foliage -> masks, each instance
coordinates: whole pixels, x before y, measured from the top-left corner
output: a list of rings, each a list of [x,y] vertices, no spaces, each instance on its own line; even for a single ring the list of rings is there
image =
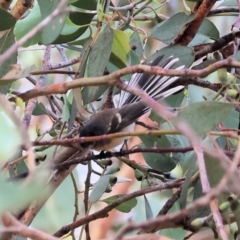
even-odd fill
[[[165,236],[171,239],[187,239],[192,236],[204,240],[202,229],[207,226],[211,231],[208,235],[225,239],[237,239],[239,232],[239,145],[239,61],[239,22],[237,1],[229,0],[218,1],[214,0],[151,1],[105,0],[40,0],[28,5],[19,0],[7,3],[0,0],[0,161],[1,165],[0,182],[2,193],[0,208],[2,230],[0,240],[11,239],[54,239],[67,235],[67,239],[94,239],[108,235],[115,239],[121,239],[130,231],[137,230],[147,238]],[[82,127],[94,113],[110,106],[121,88],[139,95],[152,109],[150,116],[142,119],[144,127],[126,135],[132,137],[128,142],[128,148],[118,148],[113,152],[94,152],[80,148],[80,142],[86,143],[94,139],[78,138]],[[176,93],[157,103],[140,92],[135,85],[133,90],[126,87],[132,73],[149,73],[179,78],[173,87],[184,85],[185,89]],[[172,69],[144,66],[162,55],[165,60],[171,56],[179,59]],[[95,136],[94,141],[103,141],[121,136],[118,132],[109,135]],[[99,220],[106,221],[105,228],[99,228]],[[122,220],[122,216],[133,219],[127,224]],[[18,221],[12,220],[8,212],[14,215]],[[234,31],[225,24],[229,21]]]

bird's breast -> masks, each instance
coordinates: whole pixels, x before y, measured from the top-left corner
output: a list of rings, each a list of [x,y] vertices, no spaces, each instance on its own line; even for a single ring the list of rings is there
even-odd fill
[[[129,136],[125,136],[125,137],[116,138],[108,139],[104,139],[95,143],[93,149],[99,151],[104,151],[113,149],[121,144],[123,144],[123,142],[129,138]],[[121,132],[133,132],[135,127],[135,123],[132,123],[132,124],[128,126],[121,130]]]

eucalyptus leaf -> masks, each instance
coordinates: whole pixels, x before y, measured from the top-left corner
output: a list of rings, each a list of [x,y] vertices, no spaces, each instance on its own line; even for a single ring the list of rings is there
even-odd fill
[[[114,33],[112,29],[107,25],[106,25],[97,39],[95,43],[90,52],[88,60],[87,71],[88,77],[92,77],[101,76],[103,75],[104,70],[108,63],[112,48]],[[92,102],[96,100],[107,90],[108,86],[97,86],[95,87],[91,86],[89,87],[85,87],[82,92],[82,96],[84,104],[87,104]]]
[[[226,118],[230,112],[234,107],[234,105],[230,103],[220,102],[214,102],[206,101],[204,102],[199,102],[191,104],[181,110],[180,109],[178,116],[173,120],[173,124],[175,122],[183,122],[188,123],[193,130],[200,135],[209,131],[215,126],[226,119]]]
[[[204,217],[208,216],[210,213],[210,208],[208,204],[207,206],[199,207],[194,210],[190,212],[188,222],[190,223],[193,219],[197,218]],[[194,187],[193,200],[193,201],[203,196],[204,195],[203,192],[201,184],[200,178],[199,178],[196,183]]]
[[[23,37],[34,28],[41,22],[41,14],[40,9],[38,4],[34,4],[34,5],[29,14],[24,18],[20,20],[18,20],[14,29],[15,36],[17,40],[21,39]],[[41,36],[42,32],[41,31],[37,33],[23,44],[23,47],[27,47],[38,43],[41,41]]]
[[[127,62],[127,58],[129,53],[131,49],[129,43],[129,36],[124,32],[120,30],[115,30],[114,33],[114,39],[112,48],[112,52],[110,58],[111,63],[120,68],[122,68],[126,66]]]
[[[44,27],[42,31],[41,42],[42,43],[46,45],[52,43],[60,34],[63,28],[67,16],[67,12],[64,13],[52,19],[49,24],[48,24]],[[46,0],[39,0],[38,3],[40,8],[42,19],[43,20],[51,14],[58,6],[61,2],[61,0],[56,0],[52,1]],[[67,3],[65,3],[65,8],[67,7]]]
[[[144,50],[143,47],[139,34],[137,31],[133,31],[135,32],[130,36],[130,44],[131,48],[139,57],[141,59],[143,55]]]
[[[68,121],[70,117],[70,113],[72,105],[72,94],[69,96],[67,96],[63,95],[64,100],[64,104],[62,114],[62,120],[67,122]]]
[[[34,175],[34,178],[33,178],[25,184],[24,185],[17,182],[13,184],[6,183],[5,179],[1,175],[0,178],[0,186],[1,190],[5,193],[1,196],[0,201],[0,213],[5,212],[3,211],[11,210],[11,212],[16,212],[27,206],[32,200],[35,200],[42,197],[47,191],[46,184],[45,180],[47,172],[45,172],[41,171]],[[17,199],[17,203],[16,205],[16,201]]]
[[[27,68],[23,69],[20,68],[22,67],[18,64],[13,64],[10,66],[11,68],[0,80],[0,85],[4,85],[9,84],[19,79],[19,78],[23,78],[29,76],[31,71],[35,70],[35,66],[33,65]]]
[[[2,8],[0,8],[0,31],[4,31],[9,29],[13,27],[15,24],[16,23],[16,19],[8,12]]]
[[[180,28],[181,29],[187,24],[193,20],[195,15],[193,14],[188,15],[182,12],[179,12],[168,19],[158,24],[150,30],[149,34],[148,35],[154,38],[163,42],[168,45],[172,44],[171,43],[179,33]]]
[[[236,0],[224,0],[220,6],[219,7],[223,6],[232,7],[237,7],[238,5]]]
[[[100,178],[95,184],[94,183],[93,189],[90,194],[89,198],[90,202],[94,203],[98,201],[105,192],[107,189],[110,183],[110,179],[111,175],[105,175],[101,177]]]
[[[19,174],[27,173],[29,170],[25,162],[26,161],[21,161],[9,167],[9,171],[8,171],[10,178],[13,177],[13,178],[17,176],[15,175],[21,175]],[[9,162],[13,161],[21,157],[22,157],[23,153],[22,155],[22,150],[20,149],[9,159],[8,160]]]
[[[214,39],[218,39],[220,36],[218,29],[216,27],[210,20],[206,19],[205,19],[198,30],[197,34],[195,36],[192,40],[188,45],[189,46],[195,46],[203,43],[209,39],[209,38]]]
[[[194,53],[192,49],[192,48],[183,46],[173,45],[174,46],[169,46],[165,47],[158,51],[154,54],[150,56],[147,60],[149,62],[155,59],[159,56],[164,55],[164,59],[170,56],[172,56],[175,58],[179,58],[179,60],[174,66],[175,68],[184,65],[186,69],[187,68],[191,66],[195,59]]]
[[[186,175],[184,183],[183,182],[181,193],[179,199],[179,203],[180,209],[184,209],[186,207],[187,203],[188,191],[190,184],[192,175],[193,175],[195,169],[196,163],[196,159],[194,158],[192,158],[190,164],[189,163],[189,168]]]
[[[152,211],[151,206],[146,196],[144,195],[145,210],[146,214],[146,218],[147,220],[153,218],[154,216]]]
[[[160,172],[165,172],[170,171],[174,169],[177,163],[177,161],[169,154],[149,153],[143,153],[144,158],[146,162],[151,168],[156,170]],[[170,147],[171,144],[165,135],[163,135],[159,137],[153,136],[140,136],[141,140],[145,147],[154,147],[152,146],[159,147]]]
[[[133,199],[126,201],[123,203],[117,206],[116,209],[117,210],[121,212],[127,213],[131,211],[137,204],[137,200],[138,199],[134,198]],[[115,195],[110,197],[103,200],[100,200],[108,204],[110,204],[114,202],[120,198],[124,197],[126,195],[120,194],[119,195]]]
[[[5,136],[0,138],[0,163],[4,163],[3,162],[8,160],[9,159],[16,153],[20,146],[22,142],[21,140],[21,136],[20,132],[18,128],[11,119],[4,111],[2,107],[0,105],[0,136]]]
[[[35,107],[32,113],[34,116],[39,116],[47,114],[47,112],[45,106],[40,102],[41,103],[37,102]]]
[[[2,37],[0,39],[0,55],[10,48],[15,42],[15,37],[13,33],[13,29],[6,31]],[[0,79],[7,73],[11,70],[11,65],[17,63],[17,56],[18,56],[17,52],[14,52],[10,57],[1,64],[0,69]],[[11,86],[12,82],[11,82],[7,84],[4,84],[4,86],[0,86],[0,93],[5,94],[6,94]]]

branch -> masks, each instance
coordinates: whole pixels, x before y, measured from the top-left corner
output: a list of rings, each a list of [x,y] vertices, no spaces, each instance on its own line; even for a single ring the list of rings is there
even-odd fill
[[[112,85],[117,85],[121,88],[121,84],[118,84],[121,78],[122,77],[128,74],[141,73],[145,73],[151,75],[169,76],[192,77],[199,78],[203,78],[207,76],[211,73],[221,68],[232,67],[236,68],[240,68],[240,63],[229,58],[221,61],[216,62],[201,70],[185,69],[178,70],[176,69],[166,69],[156,66],[139,65],[131,66],[118,70],[106,76],[87,78],[82,78],[74,80],[74,81],[57,84],[55,84],[37,89],[33,89],[21,94],[17,96],[23,99],[23,101],[27,101],[32,98],[40,96],[43,96],[51,94],[65,94],[68,90],[86,86]],[[10,100],[14,101],[14,98],[10,98]],[[125,90],[128,91],[127,87]]]
[[[43,232],[42,231],[31,228],[29,228],[15,219],[12,215],[8,213],[4,213],[1,217],[2,223],[4,226],[4,227],[1,231],[28,238],[30,238],[33,240],[56,240],[59,238],[56,238]]]
[[[58,230],[54,235],[55,236],[60,237],[66,234],[73,229],[74,229],[90,222],[94,220],[108,216],[108,212],[120,205],[120,204],[125,202],[129,200],[145,194],[165,189],[170,189],[178,187],[182,185],[182,183],[183,179],[178,179],[174,181],[172,181],[158,185],[149,187],[141,190],[136,191],[127,195],[123,196],[119,198],[115,201],[104,208],[94,213],[76,221],[71,224],[65,226]],[[171,223],[171,227],[175,226]]]

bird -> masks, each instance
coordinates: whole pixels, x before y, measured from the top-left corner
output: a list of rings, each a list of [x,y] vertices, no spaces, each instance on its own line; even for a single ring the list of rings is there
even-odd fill
[[[102,110],[92,115],[80,131],[80,136],[81,138],[85,137],[98,136],[120,132],[130,132],[134,131],[135,124],[136,120],[151,110],[152,109],[142,101],[139,96],[133,94],[123,90],[120,91],[118,103],[114,102],[114,108]],[[146,92],[149,96],[158,101],[162,100],[167,97],[183,89],[183,85],[172,87],[170,86],[177,81],[179,77],[174,77],[154,75],[149,75],[145,73],[134,73],[128,83],[131,87],[137,87]],[[82,142],[81,145],[82,148],[91,146],[92,149],[98,151],[109,151],[122,144],[129,137],[120,137],[122,138],[104,139],[100,141],[92,142]],[[171,69],[180,60],[171,56],[163,60],[164,56],[162,55],[151,62],[149,66],[158,66],[165,69]],[[185,66],[181,66],[175,69],[183,69]]]

